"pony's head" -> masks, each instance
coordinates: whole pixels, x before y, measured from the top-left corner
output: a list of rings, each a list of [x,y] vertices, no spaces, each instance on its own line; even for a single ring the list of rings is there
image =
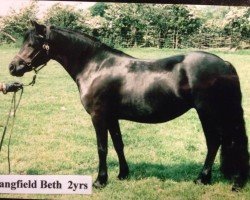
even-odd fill
[[[31,21],[33,28],[28,30],[24,37],[22,46],[18,54],[14,57],[9,66],[9,70],[12,76],[23,76],[24,74],[25,73],[37,68],[38,67],[42,65],[47,63],[50,59],[49,54],[49,49],[48,38],[47,27],[43,25],[41,25],[34,21]]]

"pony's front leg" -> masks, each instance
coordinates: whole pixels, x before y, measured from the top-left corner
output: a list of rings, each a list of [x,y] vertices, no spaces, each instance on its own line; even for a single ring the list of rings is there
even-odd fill
[[[129,171],[128,165],[125,158],[124,151],[124,145],[122,139],[122,137],[119,124],[118,119],[113,119],[109,120],[109,129],[108,127],[114,146],[114,147],[117,153],[119,161],[120,171],[118,177],[121,180],[125,179],[128,177]]]
[[[107,154],[108,148],[107,150],[108,137],[107,133],[108,133],[107,129],[107,125],[104,119],[104,118],[94,115],[96,116],[92,116],[92,122],[94,126],[96,134],[97,139],[97,143],[99,160],[99,169],[97,178],[93,185],[94,187],[99,188],[104,187],[106,184],[108,179],[107,168],[107,161],[106,163]]]

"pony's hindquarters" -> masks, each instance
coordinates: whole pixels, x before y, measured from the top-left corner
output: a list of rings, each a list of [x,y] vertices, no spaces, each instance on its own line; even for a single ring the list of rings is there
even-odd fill
[[[201,120],[206,138],[208,150],[207,158],[200,176],[199,178],[203,182],[209,179],[209,174],[205,174],[204,172],[211,171],[212,164],[219,145],[221,145],[221,171],[226,177],[234,180],[234,184],[233,189],[242,188],[248,180],[249,166],[248,139],[246,133],[242,107],[241,102],[242,98],[239,79],[235,69],[228,61],[223,67],[228,71],[220,75],[218,74],[216,78],[209,87],[200,87],[194,89],[195,107]]]

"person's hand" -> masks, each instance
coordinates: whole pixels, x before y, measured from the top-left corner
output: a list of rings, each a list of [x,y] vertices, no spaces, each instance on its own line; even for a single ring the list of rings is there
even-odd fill
[[[5,93],[12,92],[16,92],[21,89],[23,88],[23,84],[18,82],[12,82],[14,83],[9,83],[5,84]]]

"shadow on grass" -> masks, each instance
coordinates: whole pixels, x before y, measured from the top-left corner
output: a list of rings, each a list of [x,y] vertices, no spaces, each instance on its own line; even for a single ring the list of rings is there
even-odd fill
[[[166,165],[147,162],[133,163],[128,163],[130,172],[128,180],[140,180],[150,178],[156,178],[162,181],[168,180],[172,180],[176,182],[190,181],[194,181],[198,176],[202,168],[202,163],[186,162],[185,163],[181,162],[177,164],[172,164]],[[223,175],[220,173],[218,164],[215,164],[213,168],[212,177],[212,183],[222,182],[224,183],[228,183],[228,180],[224,179]],[[97,172],[96,166],[86,168],[81,168],[75,171],[75,174],[81,174],[92,173]],[[110,172],[116,170],[118,175],[119,163],[113,160],[108,162],[108,171]],[[37,175],[46,174],[42,171],[36,170],[32,168],[27,170],[27,174],[32,175]]]
[[[188,181],[192,181],[196,179],[202,168],[202,164],[196,163],[184,163],[169,165],[164,165],[160,164],[150,163],[140,162],[142,163],[129,163],[129,167],[130,171],[129,178],[131,180],[138,180],[150,178],[154,177],[158,179],[163,181],[168,180],[172,180],[177,182]],[[219,170],[219,166],[215,164],[213,172],[213,177],[212,181],[213,183],[218,182],[227,182],[223,177]],[[109,161],[109,166],[110,170],[118,166],[118,163],[111,161],[110,163]]]

